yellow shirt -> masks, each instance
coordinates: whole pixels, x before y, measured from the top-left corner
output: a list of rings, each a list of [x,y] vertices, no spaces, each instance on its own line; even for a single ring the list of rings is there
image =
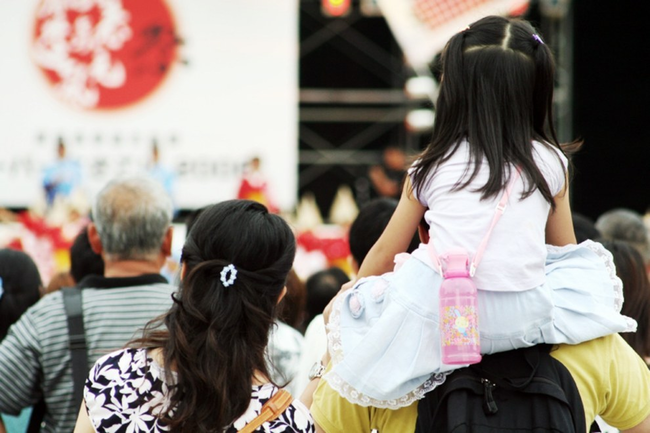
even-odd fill
[[[650,371],[644,362],[618,334],[614,334],[574,346],[561,345],[550,354],[563,363],[573,376],[583,401],[587,423],[586,431],[597,415],[600,415],[609,425],[624,430],[638,425],[650,415]],[[328,385],[326,381],[321,380],[314,395],[314,400],[311,409],[312,415],[317,424],[328,433],[351,432],[369,433],[374,429],[381,433],[406,432],[414,432],[417,415],[417,402],[407,407],[397,410],[381,409],[354,405],[342,397]]]

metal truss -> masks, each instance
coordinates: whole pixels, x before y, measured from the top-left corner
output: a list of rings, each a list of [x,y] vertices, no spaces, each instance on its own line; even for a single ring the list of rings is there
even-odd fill
[[[404,92],[404,81],[412,73],[405,64],[400,50],[389,32],[390,46],[377,40],[372,33],[365,31],[384,18],[368,17],[361,14],[357,4],[353,1],[354,12],[344,18],[330,18],[322,14],[317,0],[303,0],[300,4],[301,29],[300,54],[301,69],[313,62],[322,62],[321,52],[326,51],[331,57],[331,62],[318,72],[331,76],[315,83],[306,77],[301,81],[299,119],[299,192],[312,191],[318,199],[320,184],[333,182],[346,183],[354,188],[356,178],[365,175],[369,166],[380,163],[382,149],[385,144],[415,145],[413,135],[404,128],[405,115],[414,107],[414,102],[408,99]],[[342,76],[338,71],[350,65],[362,76],[366,77],[366,82],[360,82],[359,78]]]

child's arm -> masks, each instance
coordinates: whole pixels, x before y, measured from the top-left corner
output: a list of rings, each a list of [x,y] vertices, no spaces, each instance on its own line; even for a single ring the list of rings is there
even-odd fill
[[[554,197],[556,205],[555,210],[550,212],[546,226],[546,243],[555,246],[563,246],[569,244],[575,244],[577,243],[573,227],[572,216],[570,206],[569,197],[568,176],[565,182],[565,188]]]
[[[380,237],[368,253],[360,267],[357,278],[382,274],[393,270],[394,266],[393,259],[396,254],[406,251],[421,220],[426,208],[420,204],[411,192],[411,185],[410,176],[407,175],[398,205],[387,226]]]

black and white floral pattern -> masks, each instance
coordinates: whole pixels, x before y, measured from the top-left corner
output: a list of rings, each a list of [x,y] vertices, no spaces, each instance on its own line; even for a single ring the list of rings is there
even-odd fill
[[[145,349],[123,349],[100,358],[90,372],[84,391],[84,397],[90,420],[98,432],[132,433],[141,432],[157,433],[169,431],[167,426],[159,420],[159,414],[167,409],[167,398],[168,388],[165,382],[164,371],[155,361],[148,357]],[[308,409],[296,399],[281,416],[274,420],[263,424],[256,432],[271,433],[314,432],[314,425]],[[271,384],[253,387],[250,406],[245,413],[230,426],[223,433],[235,433],[259,415],[263,405],[277,392],[278,388]]]

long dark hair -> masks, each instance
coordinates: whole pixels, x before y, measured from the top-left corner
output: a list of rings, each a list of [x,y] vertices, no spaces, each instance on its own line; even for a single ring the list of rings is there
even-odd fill
[[[621,333],[621,335],[640,356],[646,358],[650,357],[650,284],[645,268],[644,260],[640,252],[628,242],[613,240],[615,241],[602,241],[603,246],[612,253],[618,277],[622,280],[625,300],[621,313],[636,320],[638,325],[637,332]]]
[[[185,275],[169,312],[156,322],[149,323],[143,338],[134,342],[141,347],[162,347],[167,383],[172,385],[169,406],[170,412],[163,414],[162,419],[173,431],[189,432],[220,431],[244,413],[250,404],[253,375],[258,372],[269,379],[265,353],[270,329],[274,322],[276,307],[295,257],[295,237],[287,224],[281,217],[269,213],[263,205],[249,200],[231,200],[207,207],[196,220],[187,238],[182,251],[181,262],[185,267]],[[237,272],[233,282],[229,284],[233,272],[229,271],[225,275],[226,285],[222,280],[222,271],[232,264]],[[167,326],[165,330],[156,329],[161,320]]]
[[[0,298],[0,341],[4,339],[11,325],[16,322],[25,311],[39,300],[42,282],[38,268],[32,258],[27,253],[5,248],[0,250],[0,285],[3,289],[3,294]]]
[[[476,191],[482,193],[482,199],[496,196],[503,189],[509,178],[509,163],[522,167],[522,178],[527,180],[522,198],[528,197],[537,189],[554,208],[553,194],[533,158],[532,140],[537,140],[546,146],[561,149],[553,124],[552,111],[555,65],[551,51],[527,21],[491,16],[479,20],[451,38],[442,54],[442,80],[436,108],[436,118],[431,142],[415,164],[414,187],[420,197],[433,169],[451,157],[463,139],[469,141],[470,157],[466,173],[472,173],[457,182],[456,189],[467,187],[478,173],[484,156],[489,166],[489,178],[485,185]],[[565,149],[571,151],[577,150],[579,142]]]

